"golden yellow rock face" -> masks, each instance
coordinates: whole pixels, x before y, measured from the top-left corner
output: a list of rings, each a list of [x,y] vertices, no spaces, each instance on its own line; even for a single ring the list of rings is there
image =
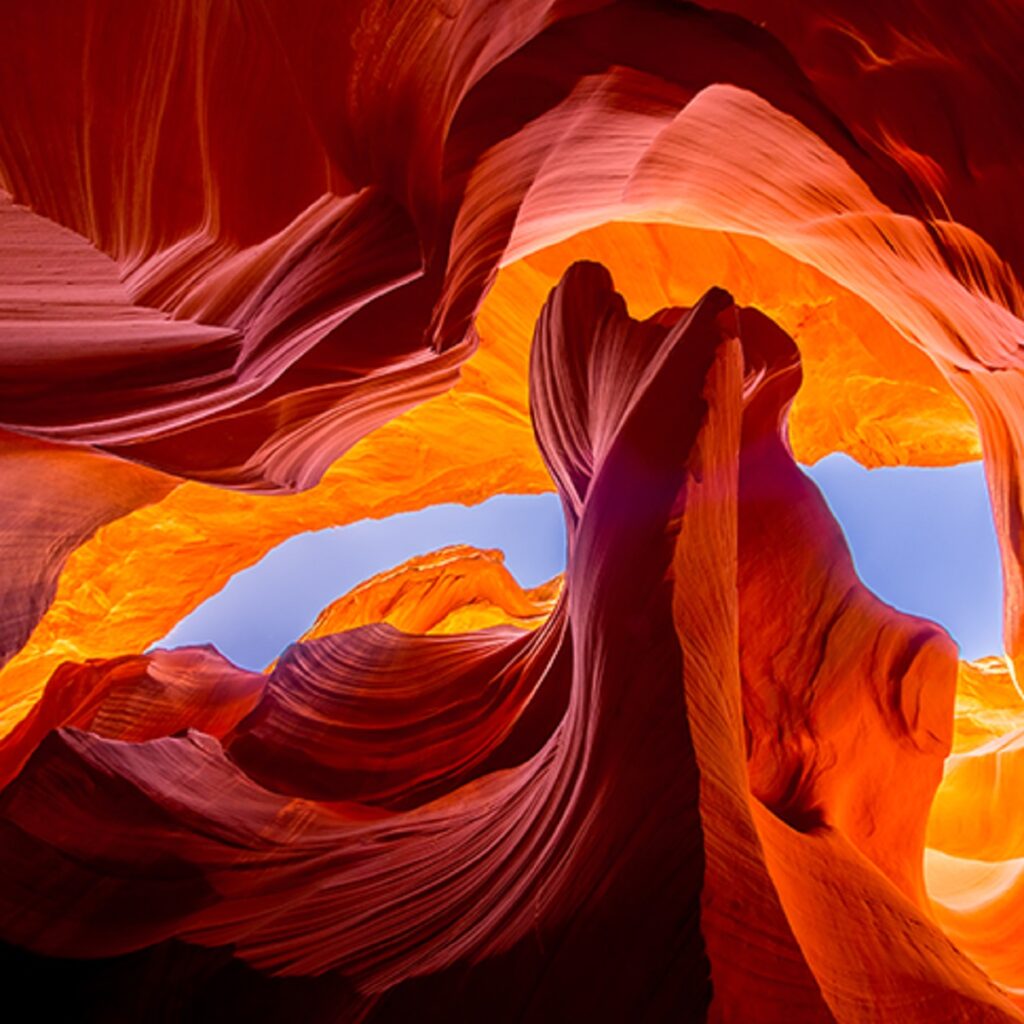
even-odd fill
[[[466,545],[454,545],[412,559],[391,570],[372,577],[325,608],[301,640],[324,636],[383,621],[407,633],[452,635],[494,626],[510,624],[529,629],[537,629],[553,608],[562,587],[561,575],[529,591],[521,588],[504,564],[504,553],[495,549],[482,550]]]
[[[455,389],[415,408],[363,439],[331,468],[318,486],[298,495],[265,497],[189,482],[181,485],[162,501],[110,523],[72,555],[62,574],[55,600],[23,650],[0,673],[0,736],[11,728],[37,699],[50,674],[62,662],[144,651],[236,573],[294,534],[449,502],[473,504],[497,493],[535,493],[553,488],[539,456],[529,422],[526,386],[530,343],[538,311],[565,268],[578,259],[594,259],[608,266],[634,317],[646,317],[666,306],[692,304],[712,283],[727,287],[741,304],[760,307],[797,340],[803,358],[804,381],[790,416],[790,438],[797,460],[811,463],[833,451],[844,451],[865,465],[946,465],[981,457],[977,432],[970,413],[927,358],[908,343],[869,305],[816,271],[756,238],[664,225],[614,222],[575,236],[503,268],[477,316],[480,345]],[[477,607],[428,628],[448,632],[522,617],[513,609],[485,614]]]
[[[953,755],[966,753],[1024,727],[1024,695],[1011,670],[1011,663],[1007,658],[992,656],[960,664],[954,724]]]
[[[1024,902],[1024,823],[1019,812],[1019,796],[1024,778],[1024,700],[1008,659],[994,657],[961,663],[954,723],[954,744],[932,806],[927,835],[926,876],[935,916],[953,942],[1003,985],[1019,990],[1024,982],[1024,959],[1018,939]]]
[[[954,722],[953,750],[946,762],[944,777],[933,802],[928,831],[928,847],[945,855],[990,861],[1004,861],[1024,856],[1024,823],[1016,811],[1021,783],[1024,779],[1024,701],[1007,659],[992,657],[960,664]],[[940,877],[946,868],[933,868],[933,873]]]
[[[481,315],[481,323],[505,308],[515,282],[531,283],[530,270],[544,277],[518,293],[519,310],[536,311],[567,265],[578,259],[591,259],[608,266],[634,317],[643,318],[666,306],[690,306],[715,283],[732,292],[738,304],[758,307],[785,329],[800,346],[804,377],[789,418],[790,441],[797,461],[812,464],[831,452],[844,452],[869,468],[896,465],[943,466],[982,458],[974,417],[924,354],[908,343],[870,305],[813,268],[795,260],[760,239],[735,234],[688,229],[670,225],[614,223],[577,236],[504,270]]]

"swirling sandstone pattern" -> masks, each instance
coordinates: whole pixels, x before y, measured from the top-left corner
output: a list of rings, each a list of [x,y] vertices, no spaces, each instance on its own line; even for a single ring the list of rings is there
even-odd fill
[[[1024,200],[1020,188],[1023,18],[1013,4],[853,3],[421,0],[13,3],[0,4],[0,933],[7,972],[56,1020],[449,1020],[1010,1021],[1024,1017],[1024,816],[1016,796],[1024,771],[1024,552],[1022,546]],[[238,670],[211,648],[148,650],[188,611],[290,534],[424,506],[557,488],[569,537],[565,577],[524,593],[495,554],[459,546],[413,560],[345,594],[264,674]],[[871,465],[945,465],[984,455],[1005,570],[1005,654],[965,665],[940,627],[891,610],[861,585],[829,508],[797,466],[835,450]]]

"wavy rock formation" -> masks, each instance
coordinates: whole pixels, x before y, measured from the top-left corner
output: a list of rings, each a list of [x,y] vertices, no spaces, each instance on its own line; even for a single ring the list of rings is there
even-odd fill
[[[296,645],[276,666],[257,704],[220,744],[208,731],[127,744],[66,726],[44,738],[0,799],[7,838],[0,931],[5,939],[49,955],[119,955],[177,936],[202,944],[228,945],[263,969],[306,975],[338,970],[368,999],[422,975],[436,975],[442,993],[451,967],[515,951],[515,969],[491,972],[485,999],[505,1003],[527,972],[529,1001],[514,1008],[543,1017],[575,1005],[622,1017],[644,996],[653,1016],[697,1012],[702,1005],[729,1016],[752,997],[770,1018],[804,1004],[810,1019],[860,1012],[842,982],[840,963],[860,961],[876,1020],[911,1002],[927,1014],[950,1004],[1012,1020],[1013,1011],[928,920],[920,873],[924,820],[950,738],[934,732],[952,703],[956,655],[939,630],[888,611],[857,584],[837,528],[809,530],[815,545],[777,513],[783,508],[811,526],[828,514],[814,487],[797,471],[780,433],[783,413],[799,381],[796,349],[770,321],[713,289],[694,309],[633,322],[602,267],[579,263],[554,291],[538,322],[531,367],[537,437],[565,505],[570,551],[563,599],[539,631],[489,630],[448,638],[415,637],[374,625]],[[712,909],[734,876],[752,883],[748,912],[761,908],[792,972],[764,983],[736,955],[735,916]],[[869,899],[895,930],[921,932],[913,962],[864,961],[867,921],[841,942],[819,929],[842,904]],[[835,594],[790,605],[809,609],[801,632],[774,630],[748,609],[766,609],[762,581]],[[887,747],[889,758],[857,766],[855,741],[834,728],[823,751],[803,736],[839,716]],[[95,893],[79,915],[46,900],[29,910],[17,899],[42,873],[55,900],[76,889]],[[714,846],[716,795],[749,838],[746,851]],[[767,708],[759,650],[766,645],[793,691]],[[894,780],[910,774],[920,787],[896,808],[888,799]],[[80,774],[90,794],[69,804],[63,780]],[[705,734],[690,740],[689,709],[703,708]],[[716,793],[709,780],[731,764],[738,773]],[[581,973],[597,967],[607,983],[580,988]],[[943,691],[922,695],[928,661]],[[708,644],[728,647],[725,663],[700,656]],[[781,635],[801,640],[791,655],[772,639]],[[751,543],[780,561],[745,557]],[[844,706],[861,699],[879,718]],[[559,951],[553,961],[537,952],[550,943]]]
[[[1015,798],[1024,713],[1022,248],[1019,131],[1024,23],[1012,4],[818,3],[813,9],[774,0],[309,1],[5,4],[0,72],[0,955],[54,1019],[474,1020],[1001,1021],[1021,1019],[1024,828]],[[288,535],[430,505],[557,488],[570,538],[565,578],[524,593],[492,553],[457,547],[414,560],[346,594],[264,675],[236,669],[208,647],[143,653],[193,608]],[[1005,655],[963,665],[942,629],[888,608],[863,587],[825,502],[795,464],[835,450],[873,465],[946,465],[984,455],[1005,573]]]

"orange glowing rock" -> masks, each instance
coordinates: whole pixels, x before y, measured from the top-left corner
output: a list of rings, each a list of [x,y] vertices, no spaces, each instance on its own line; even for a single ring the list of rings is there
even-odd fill
[[[741,304],[755,306],[767,313],[794,338],[800,348],[804,377],[789,417],[789,437],[797,461],[813,463],[830,452],[844,451],[868,467],[887,465],[947,465],[982,457],[974,418],[928,358],[904,340],[874,308],[821,273],[759,238],[662,224],[618,223],[593,228],[503,268],[482,307],[476,323],[484,339],[528,339],[536,312],[563,271],[574,261],[588,258],[607,266],[635,316],[647,316],[666,306],[691,304],[714,283],[728,288]],[[474,371],[476,360],[472,358],[462,373],[485,383]]]
[[[1014,937],[1024,912],[1024,821],[1018,811],[1018,797],[1024,766],[1021,741],[1024,734],[1024,703],[1010,659],[989,658],[960,666],[952,755],[947,759],[944,776],[933,804],[928,824],[925,872],[935,915],[950,938],[997,981],[1015,991],[1024,985],[1024,962]]]
[[[13,731],[0,742],[0,783],[5,784],[14,778],[42,740],[55,729],[70,727],[85,729],[96,735],[129,742],[140,742],[194,728],[218,737],[224,735],[252,710],[262,694],[266,682],[261,675],[236,668],[211,648],[183,648],[78,665],[66,662],[51,678],[42,697]]]
[[[301,640],[307,640],[378,622],[387,623],[407,633],[458,634],[507,623],[536,630],[551,613],[561,588],[560,576],[540,586],[524,591],[505,567],[501,550],[482,550],[459,544],[410,560],[363,583],[324,609]]]
[[[595,258],[608,265],[636,315],[645,316],[666,305],[691,303],[714,280],[730,286],[744,301],[769,309],[801,345],[809,380],[799,392],[789,424],[796,457],[811,462],[830,451],[845,450],[867,464],[945,464],[978,456],[974,422],[934,368],[866,305],[818,273],[756,240],[659,225],[613,224],[589,231],[509,266],[500,273],[479,314],[480,348],[465,366],[457,387],[380,428],[332,467],[321,484],[306,494],[269,500],[184,484],[160,504],[123,518],[75,553],[63,574],[53,607],[17,660],[0,676],[5,692],[35,694],[61,658],[113,657],[127,650],[143,651],[236,572],[294,533],[417,508],[439,501],[475,502],[493,493],[547,489],[551,485],[537,458],[526,410],[525,370],[535,315],[563,269],[576,258]],[[121,549],[137,552],[131,565],[138,584],[113,554]],[[843,402],[834,400],[838,383],[843,384]],[[851,391],[851,378],[866,390]],[[771,307],[783,295],[787,305]]]

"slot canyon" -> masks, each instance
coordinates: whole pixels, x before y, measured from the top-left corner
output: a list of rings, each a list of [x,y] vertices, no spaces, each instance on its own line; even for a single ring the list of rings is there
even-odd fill
[[[1024,61],[1024,7],[1016,0],[701,0],[0,0],[0,973],[7,997],[44,1021],[369,1023],[718,1022],[749,1024],[1024,1022]],[[554,493],[565,522],[565,572],[523,586],[497,550],[460,542],[404,560],[333,599],[263,670],[235,664],[212,644],[160,644],[185,617],[289,537],[442,505]],[[836,452],[868,468],[984,465],[1003,578],[1002,648],[968,661],[944,626],[890,606],[860,580],[841,525],[803,469]]]

